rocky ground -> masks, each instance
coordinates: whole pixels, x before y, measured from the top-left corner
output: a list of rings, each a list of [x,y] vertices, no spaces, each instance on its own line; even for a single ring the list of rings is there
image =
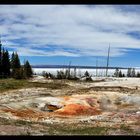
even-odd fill
[[[9,90],[1,93],[0,98],[0,135],[140,135],[140,78],[109,78],[104,81],[100,82],[89,82],[63,81],[61,80],[56,82],[62,83],[66,83],[68,86],[57,89],[53,89],[42,87],[22,87],[21,89]],[[38,82],[44,84],[53,83],[57,81],[43,79],[45,78],[41,77],[36,77],[30,80],[30,82]]]

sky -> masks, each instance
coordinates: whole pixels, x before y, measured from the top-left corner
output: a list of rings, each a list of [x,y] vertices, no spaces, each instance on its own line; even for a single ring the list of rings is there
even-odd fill
[[[0,31],[3,48],[4,47],[9,50],[10,55],[13,51],[17,51],[23,64],[24,60],[29,60],[31,65],[38,65],[53,64],[67,65],[71,61],[71,65],[82,65],[95,66],[97,61],[99,66],[106,66],[107,54],[109,45],[110,43],[110,59],[109,66],[130,67],[140,67],[140,5],[0,5]]]

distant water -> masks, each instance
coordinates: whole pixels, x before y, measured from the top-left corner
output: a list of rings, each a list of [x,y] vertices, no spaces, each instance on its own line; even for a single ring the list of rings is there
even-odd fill
[[[67,70],[63,68],[33,68],[34,73],[38,74],[42,74],[43,71],[51,73],[55,75],[56,75],[58,70],[65,70],[63,71]],[[85,75],[83,74],[87,71],[93,76],[95,76],[96,74],[96,69],[76,69],[76,75],[82,75],[80,76]],[[105,76],[106,70],[107,69],[98,69],[97,72],[98,77],[99,76]],[[114,75],[115,69],[109,69],[108,72],[109,77],[110,76]],[[119,69],[123,72],[121,73],[127,74],[127,69]],[[140,73],[140,68],[136,68],[138,69],[135,69],[136,73],[139,71]],[[71,69],[71,73],[75,72],[74,71],[74,69]]]

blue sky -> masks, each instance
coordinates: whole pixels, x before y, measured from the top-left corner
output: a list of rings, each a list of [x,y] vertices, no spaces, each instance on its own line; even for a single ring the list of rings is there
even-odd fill
[[[98,65],[105,66],[106,62],[107,50],[110,42],[111,51],[110,54],[110,66],[136,67],[140,67],[140,5],[0,5],[0,32],[3,46],[9,50],[10,54],[14,51],[17,51],[21,59],[21,63],[23,63],[24,59],[29,60],[32,65],[43,64],[68,64],[70,60],[73,65],[96,65],[96,60],[98,57]]]

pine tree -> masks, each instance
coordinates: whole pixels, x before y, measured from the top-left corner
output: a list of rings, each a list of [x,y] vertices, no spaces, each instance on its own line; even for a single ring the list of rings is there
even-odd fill
[[[48,74],[48,78],[55,79],[55,76],[53,74],[49,73]]]
[[[13,78],[20,79],[22,76],[22,72],[21,74],[22,71],[20,62],[17,52],[15,54],[13,51],[11,59],[11,65],[12,73],[11,74]]]
[[[10,62],[9,53],[6,49],[6,52],[3,48],[3,55],[2,60],[2,64],[3,70],[2,68],[3,72],[4,77],[9,77],[10,75]]]
[[[114,74],[115,77],[119,77],[119,69],[117,67]]]
[[[85,78],[86,76],[86,81],[92,81],[91,75],[90,75],[88,71],[87,70],[84,74]]]
[[[24,68],[24,71],[25,77],[28,78],[32,77],[33,72],[30,64],[28,60],[24,63],[23,70]]]
[[[135,69],[136,68],[133,68],[131,73],[133,74],[131,74],[133,78],[134,77],[136,76]]]
[[[14,59],[14,67],[18,69],[19,68],[21,68],[20,60],[18,55],[16,51]]]
[[[137,72],[137,77],[140,77],[140,72]]]
[[[132,68],[128,68],[127,75],[127,77],[131,77],[132,76],[131,69]]]
[[[3,47],[2,49],[1,56],[1,77],[4,78],[4,58],[5,60],[4,55],[5,51]]]
[[[121,70],[119,72],[119,77],[123,77]]]
[[[85,77],[89,77],[90,76],[87,70],[84,74]]]
[[[71,75],[70,77],[70,73],[69,69],[66,69],[65,73],[65,77],[66,79],[70,79]]]
[[[57,71],[57,77],[56,75],[57,79],[63,79],[63,73],[60,69],[60,71]]]
[[[0,77],[2,78],[11,76],[10,75],[10,62],[9,53],[7,49],[6,52],[4,48],[2,48],[2,44],[0,39]]]

